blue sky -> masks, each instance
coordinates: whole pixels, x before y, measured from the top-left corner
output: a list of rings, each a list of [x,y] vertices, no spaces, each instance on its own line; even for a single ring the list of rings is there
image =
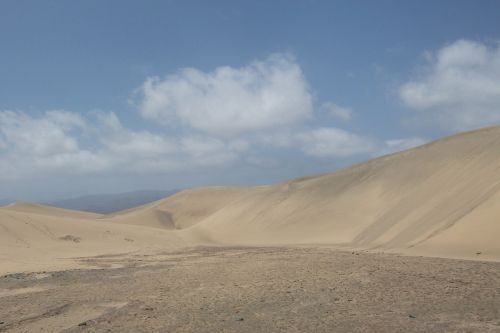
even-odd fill
[[[314,173],[332,171],[352,163],[409,147],[459,131],[500,123],[500,1],[141,1],[0,1],[0,196],[26,200],[48,200],[86,194],[144,189],[165,189],[209,185],[263,184]]]

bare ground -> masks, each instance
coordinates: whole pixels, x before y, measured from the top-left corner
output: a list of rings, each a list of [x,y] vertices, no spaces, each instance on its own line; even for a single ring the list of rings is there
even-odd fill
[[[88,269],[48,272],[12,274],[0,278],[0,332],[318,332],[500,332],[500,263],[400,256],[384,254],[345,252],[327,248],[199,248],[178,252],[168,252],[151,255],[136,255],[132,254],[83,258],[79,261],[89,265]]]

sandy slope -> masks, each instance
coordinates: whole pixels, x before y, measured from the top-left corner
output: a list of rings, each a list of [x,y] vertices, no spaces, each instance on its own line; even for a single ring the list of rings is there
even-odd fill
[[[25,204],[0,208],[0,254],[3,268],[5,260],[22,261],[28,255],[45,253],[50,257],[56,254],[65,256],[120,252],[151,247],[194,245],[203,243],[256,245],[279,244],[332,244],[353,248],[379,249],[414,254],[500,260],[500,242],[496,239],[500,232],[500,126],[456,135],[412,150],[379,158],[330,174],[293,180],[282,184],[249,188],[226,188],[222,187],[187,190],[157,202],[108,216],[102,216]],[[66,234],[82,238],[79,243],[61,240]],[[120,236],[106,236],[107,231]]]
[[[57,209],[58,215],[50,215],[46,214],[50,209],[41,208],[40,212],[34,212],[32,205],[26,205],[28,212],[21,212],[21,205],[17,205],[16,210],[9,207],[0,209],[0,274],[12,272],[71,268],[77,266],[73,260],[67,260],[71,258],[137,251],[146,252],[155,251],[168,248],[184,246],[187,242],[181,233],[174,234],[167,231],[120,224],[103,222],[94,218],[84,218],[80,212],[70,214],[68,210],[62,213]]]

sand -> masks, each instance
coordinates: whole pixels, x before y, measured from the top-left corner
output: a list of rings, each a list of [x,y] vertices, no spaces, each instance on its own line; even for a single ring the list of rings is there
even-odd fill
[[[18,204],[0,209],[0,275],[6,273],[76,268],[79,264],[74,258],[104,254],[134,252],[138,251],[147,253],[161,249],[185,247],[186,243],[181,234],[173,234],[167,231],[150,228],[142,228],[138,226],[101,222],[99,215],[68,211],[56,209],[57,214],[51,215],[47,213],[51,210],[44,208],[39,212],[33,212],[33,205]]]

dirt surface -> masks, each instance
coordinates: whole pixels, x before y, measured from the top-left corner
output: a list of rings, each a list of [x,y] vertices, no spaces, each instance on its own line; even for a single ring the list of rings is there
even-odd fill
[[[500,332],[500,263],[413,257],[340,251],[326,248],[199,248],[178,252],[169,252],[152,255],[115,255],[80,259],[89,269],[47,272],[12,274],[0,278],[0,332],[359,332]]]

